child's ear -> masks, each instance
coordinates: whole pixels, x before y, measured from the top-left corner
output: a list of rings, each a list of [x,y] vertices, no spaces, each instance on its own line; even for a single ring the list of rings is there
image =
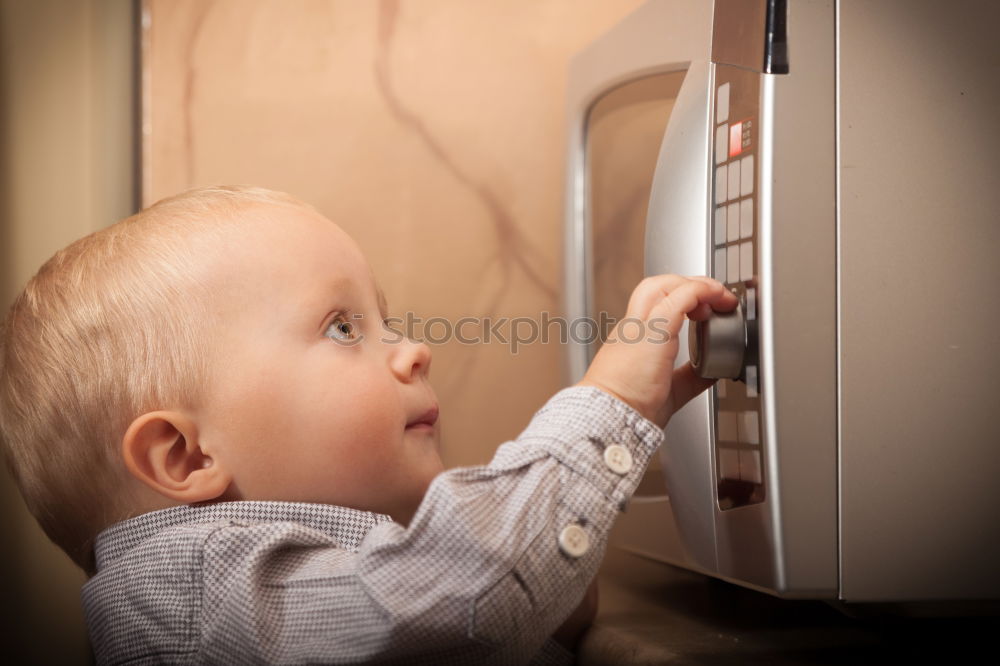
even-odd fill
[[[162,495],[183,503],[194,503],[216,499],[224,494],[231,484],[231,475],[214,459],[201,450],[196,422],[179,412],[173,411],[157,411],[144,414],[134,420],[123,437],[122,452],[125,464],[132,475]]]

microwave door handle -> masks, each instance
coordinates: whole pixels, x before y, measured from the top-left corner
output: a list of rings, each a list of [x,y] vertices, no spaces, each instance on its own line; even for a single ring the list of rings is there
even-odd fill
[[[645,240],[645,274],[709,275],[710,194],[712,113],[712,71],[708,61],[692,61],[675,101],[659,152],[647,213]],[[703,392],[675,414],[667,425],[665,443],[660,452],[670,505],[687,554],[697,566],[709,571],[717,571],[715,499],[716,492],[713,472],[712,415],[708,392]],[[679,336],[678,366],[688,361],[688,326],[683,326]]]
[[[710,201],[709,187],[711,138],[711,94],[710,67],[708,61],[695,61],[690,64],[673,106],[661,144],[654,173],[647,213],[645,240],[645,275],[672,273],[684,275],[706,275],[708,270],[708,245]],[[680,351],[686,356],[686,345]]]
[[[568,324],[571,328],[578,322],[591,319],[593,297],[591,227],[587,202],[589,198],[589,180],[586,170],[586,112],[571,114],[571,125],[568,129],[567,178],[565,195],[563,305]],[[567,384],[573,384],[583,379],[593,352],[593,345],[575,341],[571,336],[566,347],[566,366]]]

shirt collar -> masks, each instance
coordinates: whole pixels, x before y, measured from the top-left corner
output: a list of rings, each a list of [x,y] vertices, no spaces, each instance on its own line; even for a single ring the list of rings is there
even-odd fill
[[[250,523],[294,522],[320,531],[333,537],[345,548],[356,551],[366,534],[377,524],[392,520],[389,516],[334,505],[275,501],[236,501],[197,506],[187,505],[147,513],[115,524],[100,533],[95,542],[96,569],[100,570],[144,540],[174,525],[188,523],[207,523],[232,520]]]

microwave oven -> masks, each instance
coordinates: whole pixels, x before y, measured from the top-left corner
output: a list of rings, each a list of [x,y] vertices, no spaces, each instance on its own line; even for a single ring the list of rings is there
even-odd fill
[[[992,289],[1000,284],[1000,142],[997,137],[1000,5],[989,0],[946,4],[929,0],[650,0],[572,59],[568,81],[565,231],[565,308],[568,319],[622,317],[630,291],[645,274],[713,275],[741,297],[740,315],[715,318],[692,339],[689,325],[682,328],[678,363],[689,361],[689,348],[718,382],[674,415],[667,427],[665,443],[612,536],[612,546],[780,596],[850,602],[1000,600],[1000,301]],[[568,347],[569,381],[579,380],[600,341],[586,340]]]

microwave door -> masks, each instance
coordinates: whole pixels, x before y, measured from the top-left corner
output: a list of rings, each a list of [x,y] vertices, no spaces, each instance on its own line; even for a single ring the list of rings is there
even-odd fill
[[[711,68],[707,61],[691,63],[672,113],[659,153],[649,200],[645,230],[644,263],[646,275],[673,273],[685,275],[710,275],[708,252],[710,189],[706,174],[710,173],[711,91]],[[717,572],[714,464],[711,443],[712,415],[708,392],[703,392],[672,417],[665,430],[665,443],[660,452],[668,499],[666,509],[672,516],[688,556],[697,568]],[[688,361],[688,326],[682,326],[679,338],[678,367]]]
[[[648,273],[664,271],[707,275],[707,192],[710,54],[712,4],[698,0],[656,0],[646,3],[573,59],[570,70],[567,113],[568,140],[565,217],[564,308],[570,324],[566,360],[568,382],[578,382],[614,320],[623,317],[631,289]],[[673,420],[667,430],[668,446],[688,444],[676,459],[669,460],[675,478],[666,485],[662,460],[654,460],[636,495],[612,536],[612,546],[696,570],[716,573],[711,449],[708,445],[708,405],[692,404]],[[684,249],[671,237],[669,253],[648,255],[649,247],[663,245],[660,227],[647,227],[647,212],[680,225],[690,241]],[[673,174],[658,165],[668,162],[676,168]]]
[[[742,47],[717,57],[715,44],[743,47],[747,34],[731,27],[769,25],[764,12],[783,3],[655,0],[644,5],[572,60],[568,90],[565,291],[569,321],[624,315],[629,292],[644,275],[671,273],[715,276],[740,293],[748,319],[759,320],[759,359],[747,365],[747,381],[728,380],[692,400],[667,424],[665,445],[612,534],[611,546],[783,596],[835,596],[837,582],[835,484],[835,414],[807,383],[832,389],[834,381],[814,381],[827,374],[835,326],[820,316],[794,325],[820,329],[784,342],[782,357],[773,357],[773,318],[804,312],[800,292],[832,283],[832,271],[800,252],[805,265],[784,261],[771,265],[772,209],[783,225],[778,244],[799,242],[819,226],[832,229],[832,188],[806,198],[798,194],[832,180],[833,123],[803,123],[804,118],[827,118],[834,107],[825,93],[832,89],[832,11],[823,3],[796,4],[788,13],[789,31],[803,38],[797,47],[798,74],[768,74],[764,61],[740,62]],[[567,354],[570,382],[581,378],[602,336],[571,338]],[[774,200],[772,166],[804,182]],[[688,361],[687,326],[680,333],[680,364]],[[773,292],[773,270],[783,275],[781,292]],[[794,277],[826,270],[815,280]],[[776,369],[791,379],[775,384]],[[807,346],[809,364],[795,354]],[[797,406],[778,411],[775,404],[784,401]],[[782,109],[774,123],[776,100]]]

